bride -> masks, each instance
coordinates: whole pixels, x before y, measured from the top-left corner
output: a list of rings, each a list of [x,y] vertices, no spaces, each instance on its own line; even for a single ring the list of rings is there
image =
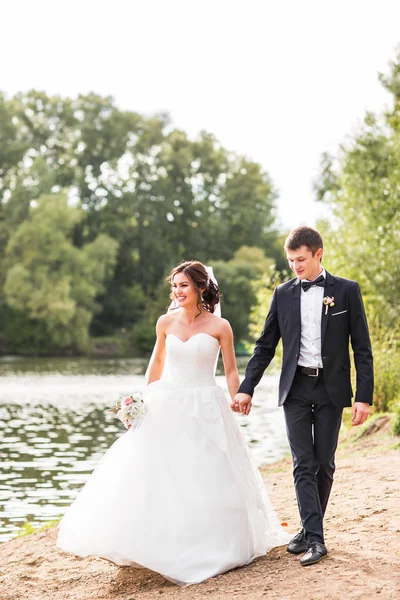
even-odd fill
[[[169,276],[173,308],[158,320],[156,328],[157,338],[144,395],[147,412],[139,427],[129,430],[116,441],[104,456],[84,487],[61,521],[57,543],[61,549],[83,557],[95,555],[117,564],[146,567],[181,585],[193,584],[246,564],[277,546],[287,543],[290,538],[281,526],[272,508],[258,469],[252,464],[247,446],[233,412],[238,409],[229,403],[223,389],[215,384],[215,366],[221,349],[229,394],[233,399],[239,386],[239,377],[235,360],[232,331],[228,322],[214,314],[219,302],[219,290],[202,263],[188,260],[174,268]]]

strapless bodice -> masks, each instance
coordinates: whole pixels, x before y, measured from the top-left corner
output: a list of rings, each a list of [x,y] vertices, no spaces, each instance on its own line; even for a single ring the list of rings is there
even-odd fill
[[[206,333],[198,333],[187,340],[183,341],[174,334],[168,334],[166,338],[166,359],[163,374],[161,380],[166,381],[177,387],[192,388],[196,388],[212,386],[216,386],[215,371],[220,347],[219,342],[216,338]]]

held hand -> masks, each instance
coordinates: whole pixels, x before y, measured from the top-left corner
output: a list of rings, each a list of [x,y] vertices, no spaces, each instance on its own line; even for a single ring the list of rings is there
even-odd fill
[[[233,412],[241,413],[239,412],[241,412],[239,404],[240,394],[237,393],[234,397],[230,405]]]
[[[230,405],[231,408],[233,412],[237,412],[238,413],[240,412],[239,403],[236,399],[236,396],[235,396]]]
[[[252,404],[252,398],[249,394],[243,393],[237,393],[231,405],[233,412],[239,412],[247,416],[250,412]]]
[[[370,406],[368,403],[358,402],[354,402],[352,409],[352,426],[356,426],[364,423],[367,419],[370,413]]]

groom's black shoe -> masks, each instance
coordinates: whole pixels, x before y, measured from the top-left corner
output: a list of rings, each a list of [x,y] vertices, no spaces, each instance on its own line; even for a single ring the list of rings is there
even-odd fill
[[[303,530],[291,539],[287,547],[287,551],[293,554],[300,554],[305,552],[308,548],[309,543],[306,539],[304,535],[304,531]]]
[[[302,566],[306,566],[314,564],[318,562],[325,557],[328,553],[325,545],[317,541],[310,541],[307,550],[304,555],[300,558],[300,562]]]

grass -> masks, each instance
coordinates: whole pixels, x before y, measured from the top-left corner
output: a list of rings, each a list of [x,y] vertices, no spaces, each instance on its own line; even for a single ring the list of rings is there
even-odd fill
[[[395,411],[393,421],[393,433],[396,435],[400,435],[400,404],[399,402],[395,408]]]
[[[374,425],[377,421],[383,417],[391,417],[390,413],[380,413],[376,412],[371,415],[363,425],[357,427],[355,436],[354,441],[358,440],[368,432]]]
[[[360,427],[356,427],[357,434],[354,439],[356,440],[363,436],[376,422],[378,420],[383,417],[390,417],[392,424],[393,435],[400,435],[400,411],[398,408],[394,413],[385,411],[381,412],[376,411],[372,413],[365,423]],[[345,431],[348,431],[353,429],[351,420],[352,410],[351,408],[344,408],[343,415],[342,426]]]
[[[30,522],[26,522],[25,524],[21,526],[18,532],[16,537],[22,537],[30,535],[36,533],[42,532],[52,528],[58,525],[61,519],[61,516],[57,519],[48,521],[40,525],[35,525]]]
[[[400,438],[396,436],[393,430],[393,413],[385,412],[375,412],[371,416],[362,426],[351,427],[351,416],[344,425],[341,431],[337,454],[338,458],[344,458],[353,456],[367,456],[372,453],[384,454],[392,450],[398,450],[400,447]]]
[[[343,411],[342,426],[346,431],[353,429],[352,422],[352,407],[346,407]],[[360,428],[359,426],[357,430],[368,429],[371,424],[378,418],[389,414],[385,412],[373,412],[364,424]]]

